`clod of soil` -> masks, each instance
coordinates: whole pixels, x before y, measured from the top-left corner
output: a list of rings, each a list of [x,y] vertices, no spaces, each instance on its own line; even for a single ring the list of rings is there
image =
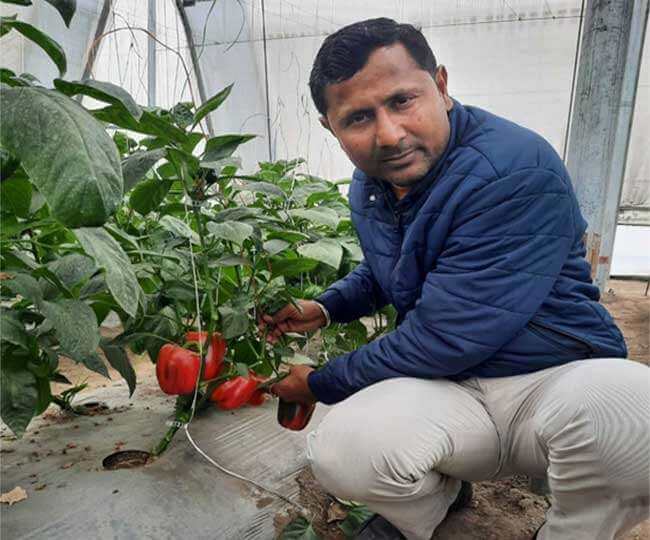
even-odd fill
[[[107,470],[126,469],[139,467],[148,463],[151,458],[151,454],[147,451],[135,450],[126,450],[113,453],[104,458],[102,462],[103,467]]]

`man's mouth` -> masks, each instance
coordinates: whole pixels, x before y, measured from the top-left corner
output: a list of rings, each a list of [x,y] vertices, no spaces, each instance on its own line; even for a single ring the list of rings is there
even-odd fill
[[[415,150],[416,149],[411,149],[407,151],[397,155],[391,156],[386,157],[381,160],[383,162],[392,164],[400,162],[405,159],[412,155]]]

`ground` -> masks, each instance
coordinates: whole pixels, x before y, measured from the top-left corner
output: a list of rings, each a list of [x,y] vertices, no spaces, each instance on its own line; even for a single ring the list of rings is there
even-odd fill
[[[470,507],[449,517],[440,527],[435,536],[435,540],[522,540],[530,538],[543,519],[548,503],[546,497],[533,494],[529,489],[528,478],[515,477],[508,479],[474,484],[474,498]],[[649,335],[650,323],[650,297],[645,295],[645,282],[612,281],[603,297],[603,301],[616,320],[626,338],[631,359],[650,365]],[[322,490],[307,468],[295,478],[300,487],[300,502],[316,516],[314,527],[324,540],[337,540],[345,538],[337,526],[345,513],[335,499]],[[86,391],[109,384],[100,376],[90,372],[65,359],[62,363],[62,370],[73,383],[87,382],[89,387]],[[132,358],[139,380],[147,379],[154,376],[153,366],[146,356],[136,356]],[[624,540],[650,539],[650,520],[639,525],[625,536]],[[278,514],[276,521],[276,528],[280,531],[292,515]],[[114,380],[120,377],[111,370]]]

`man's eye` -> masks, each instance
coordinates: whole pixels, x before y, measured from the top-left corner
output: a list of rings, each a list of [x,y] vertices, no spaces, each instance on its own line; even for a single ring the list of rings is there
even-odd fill
[[[349,118],[348,123],[350,125],[358,124],[361,123],[367,119],[367,114],[363,113],[359,113],[353,115]]]
[[[406,96],[397,96],[394,101],[395,106],[399,108],[402,108],[409,105],[412,100],[412,96],[408,96],[404,95]]]

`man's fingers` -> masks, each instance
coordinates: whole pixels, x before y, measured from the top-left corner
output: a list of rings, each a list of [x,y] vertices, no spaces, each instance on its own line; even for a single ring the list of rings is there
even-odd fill
[[[293,305],[287,304],[281,309],[272,316],[270,323],[277,324],[281,322],[295,314],[295,309]]]

